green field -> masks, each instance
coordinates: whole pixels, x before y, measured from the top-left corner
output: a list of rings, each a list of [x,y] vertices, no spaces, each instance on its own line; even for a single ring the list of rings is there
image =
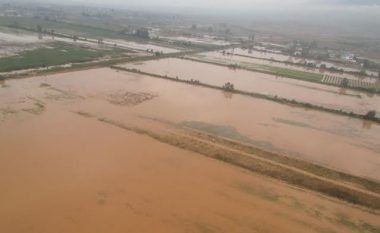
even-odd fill
[[[308,81],[321,82],[324,74],[296,70],[292,69],[285,68],[267,65],[250,63],[245,62],[241,62],[239,65],[244,68],[253,69],[260,71],[263,71],[277,75],[283,76],[291,78],[304,80]]]
[[[103,38],[120,39],[138,42],[141,43],[146,43],[149,41],[159,45],[164,46],[171,47],[179,49],[193,48],[197,48],[208,49],[213,48],[216,46],[204,45],[200,45],[176,42],[169,42],[163,39],[152,39],[150,40],[143,38],[121,33],[125,25],[117,25],[101,24],[100,22],[94,21],[92,23],[88,22],[75,23],[69,22],[45,20],[45,19],[33,17],[20,17],[0,16],[0,27],[6,27],[24,29],[37,31],[39,25],[43,31],[49,32],[53,30],[57,33],[62,33],[71,35],[75,35],[83,37],[96,38]]]
[[[281,76],[308,81],[317,82],[321,82],[323,78],[323,74],[319,73],[315,73],[309,72],[290,69],[279,67],[260,64],[251,63],[245,62],[238,62],[235,64],[231,64],[230,62],[223,59],[215,59],[205,56],[201,54],[192,55],[192,58],[199,61],[202,61],[214,64],[244,69],[257,72],[262,72]]]
[[[279,75],[297,79],[301,79],[305,80],[314,81],[320,82],[322,80],[323,76],[323,74],[319,73],[315,73],[302,71],[294,70],[278,67],[271,66],[267,66],[263,65],[263,68],[267,69],[267,70]]]
[[[111,50],[95,50],[74,46],[69,44],[61,43],[51,43],[49,47],[44,47],[38,48],[34,50],[26,51],[14,56],[0,58],[0,72],[6,72],[16,70],[35,68],[66,64],[67,63],[77,63],[89,61],[102,57],[111,53]]]
[[[122,39],[128,37],[125,35],[123,35],[113,28],[102,28],[95,25],[85,25],[77,24],[66,22],[46,20],[38,18],[22,17],[18,17],[0,16],[0,26],[9,27],[7,26],[25,28],[36,30],[39,24],[42,29],[47,31],[54,30],[57,32],[64,33],[86,37],[91,37],[112,38],[118,38]]]

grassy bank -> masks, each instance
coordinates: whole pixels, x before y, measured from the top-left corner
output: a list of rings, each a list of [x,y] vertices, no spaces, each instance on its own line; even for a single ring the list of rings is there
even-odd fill
[[[269,100],[275,102],[295,106],[306,108],[339,115],[346,116],[353,118],[369,120],[380,124],[380,118],[367,119],[367,115],[363,114],[360,114],[352,112],[347,112],[340,109],[334,109],[316,105],[304,102],[273,96],[258,93],[243,91],[242,90],[230,89],[229,92],[242,95]],[[227,91],[222,87],[216,86],[192,80],[186,80],[155,74],[149,73],[134,69],[122,68],[123,67],[112,66],[111,68],[119,70],[141,74],[173,81],[190,84],[223,91]]]

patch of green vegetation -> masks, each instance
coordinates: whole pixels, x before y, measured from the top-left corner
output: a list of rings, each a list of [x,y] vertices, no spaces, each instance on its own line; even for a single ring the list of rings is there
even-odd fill
[[[311,128],[311,126],[305,123],[300,122],[296,121],[294,121],[286,119],[278,118],[275,117],[271,119],[275,121],[276,122],[277,122],[289,125],[301,127],[307,128]]]
[[[33,50],[23,52],[18,55],[7,57],[0,58],[0,72],[6,72],[16,70],[35,68],[66,64],[67,63],[77,63],[90,61],[100,57],[104,56],[109,53],[109,51],[103,50],[93,50],[85,48],[78,47],[71,45],[63,43],[52,43],[51,46],[53,47],[44,47]]]
[[[212,228],[207,225],[203,223],[196,223],[195,226],[197,230],[197,232],[204,233],[213,233],[215,232]]]
[[[294,200],[291,204],[291,206],[297,209],[304,210],[306,209],[306,205],[302,203],[297,200]]]
[[[47,20],[35,17],[20,17],[0,16],[0,26],[24,28],[32,29],[37,31],[39,26],[41,27],[42,31],[47,31],[54,30],[63,33],[73,34],[81,36],[101,37],[114,38],[122,38],[126,37],[122,35],[119,32],[104,28],[88,25],[84,25],[58,21]]]
[[[263,187],[254,187],[250,185],[242,183],[238,183],[234,185],[236,186],[235,187],[244,192],[248,194],[256,196],[269,201],[274,201],[274,202],[279,200],[280,196],[272,191],[264,189]]]
[[[190,56],[197,58],[202,59],[203,59],[207,56],[203,54],[194,54]]]
[[[185,121],[178,124],[181,126],[188,127],[194,129],[205,132],[211,134],[219,136],[236,141],[237,141],[254,145],[267,148],[271,148],[274,146],[269,142],[254,140],[248,137],[241,134],[234,128],[230,126],[226,126],[213,124],[204,122],[194,121]]]
[[[239,67],[250,69],[253,69],[259,71],[267,72],[273,74],[287,77],[291,78],[300,79],[308,81],[320,82],[323,78],[323,74],[303,71],[291,69],[280,67],[268,65],[251,63],[245,62],[241,62],[236,66]]]
[[[317,225],[312,224],[314,223],[310,223],[300,219],[292,217],[290,215],[283,213],[275,213],[275,215],[281,218],[286,219],[287,219],[302,226],[308,228],[306,229],[311,229],[316,232],[321,233],[336,233],[335,231],[330,229],[323,226]]]
[[[313,87],[305,85],[297,84],[292,84],[292,85],[308,89],[321,91],[324,92],[330,93],[338,95],[348,96],[358,98],[362,98],[360,94],[343,93],[339,93],[338,91],[329,90],[321,88]]]
[[[288,69],[279,67],[269,66],[263,65],[267,70],[272,72],[278,75],[280,75],[292,78],[308,80],[313,81],[321,81],[323,77],[323,74],[307,72],[303,71]]]
[[[359,221],[356,223],[353,221],[352,221],[350,217],[345,214],[341,213],[337,213],[336,216],[336,221],[340,224],[350,229],[360,232],[380,233],[380,227],[378,226],[374,226],[368,223],[363,221]]]
[[[291,78],[309,81],[316,82],[320,82],[323,78],[323,74],[319,73],[315,73],[285,68],[267,65],[259,64],[244,62],[240,62],[237,64],[228,64],[228,66],[235,69],[240,68],[259,72],[263,72]],[[215,59],[209,58],[195,57],[193,54],[193,58],[196,58],[206,62],[217,63],[224,65],[227,65],[227,61],[226,61],[222,59]]]
[[[337,220],[337,222],[341,224],[342,225],[346,226],[348,228],[354,229],[356,228],[356,224],[350,220],[349,216],[348,216],[342,213],[338,213],[336,214]]]

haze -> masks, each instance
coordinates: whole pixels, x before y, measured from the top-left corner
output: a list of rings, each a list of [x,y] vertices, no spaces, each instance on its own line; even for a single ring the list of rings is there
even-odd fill
[[[237,0],[233,1],[227,0],[211,0],[207,1],[197,0],[148,0],[144,1],[130,0],[108,0],[110,1],[102,0],[69,0],[64,2],[66,3],[87,4],[128,6],[151,7],[157,6],[162,7],[172,7],[170,8],[179,7],[202,8],[207,8],[210,10],[228,10],[255,11],[255,9],[270,9],[274,10],[289,9],[308,7],[330,7],[371,6],[375,6],[380,4],[380,0],[313,0],[289,0],[285,1],[279,0]],[[39,2],[60,3],[60,1],[54,0],[42,0]],[[33,0],[29,0],[29,2],[33,2]]]
[[[0,0],[0,233],[325,233],[380,233],[380,0],[73,0]]]

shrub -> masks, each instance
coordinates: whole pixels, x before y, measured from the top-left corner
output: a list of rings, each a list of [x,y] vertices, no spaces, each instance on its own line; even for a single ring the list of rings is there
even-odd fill
[[[349,81],[347,78],[343,78],[345,79],[342,79],[341,84],[342,87],[348,87]]]
[[[376,111],[372,110],[373,111],[368,111],[366,115],[363,117],[368,120],[372,120],[376,119]]]
[[[234,89],[234,85],[232,83],[228,82],[224,84],[222,88],[227,91],[233,91]]]

